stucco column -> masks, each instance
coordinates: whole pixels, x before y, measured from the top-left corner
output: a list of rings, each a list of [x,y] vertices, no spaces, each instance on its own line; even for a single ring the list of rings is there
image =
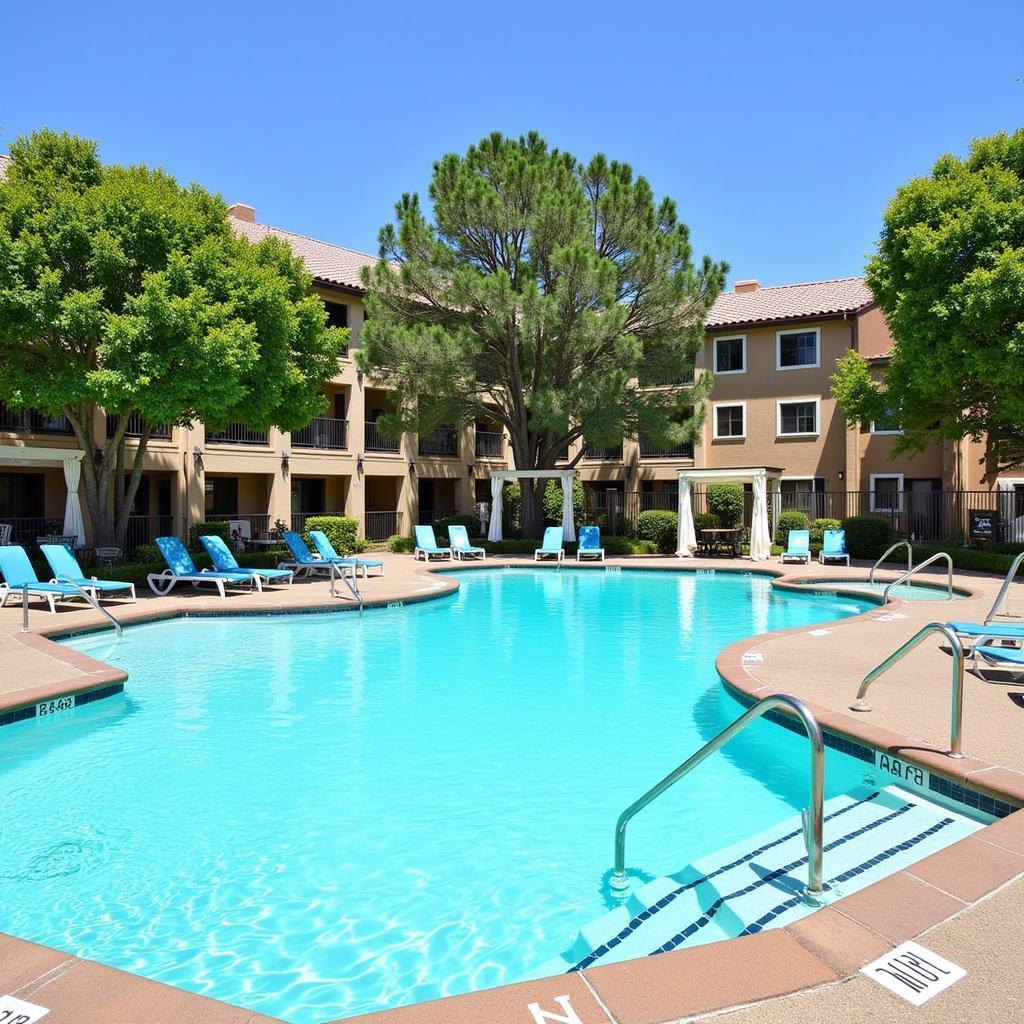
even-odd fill
[[[284,467],[282,455],[291,455],[290,434],[282,432],[275,428],[271,428],[268,435],[269,444],[274,454],[274,470],[270,480],[270,489],[268,497],[269,530],[273,530],[274,522],[281,519],[290,529],[291,525],[291,465]]]

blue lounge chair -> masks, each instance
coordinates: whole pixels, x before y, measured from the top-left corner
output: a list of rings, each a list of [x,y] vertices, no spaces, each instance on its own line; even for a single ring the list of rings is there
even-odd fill
[[[601,547],[600,528],[594,525],[580,526],[576,558],[577,562],[588,558],[592,558],[604,561],[605,555],[603,547]]]
[[[276,582],[286,583],[291,586],[294,573],[290,570],[267,568],[257,568],[241,567],[221,536],[215,535],[200,535],[200,540],[212,561],[215,570],[223,572],[232,572],[243,573],[256,578],[262,584],[269,585]]]
[[[800,561],[810,565],[810,535],[809,530],[789,530],[787,549],[780,555],[780,561],[784,563],[788,560]]]
[[[448,527],[449,540],[453,557],[463,561],[467,556],[478,557],[482,560],[486,560],[486,552],[484,548],[471,545],[467,529],[464,525],[452,525]]]
[[[91,594],[95,601],[104,596],[129,593],[132,601],[136,600],[135,586],[132,582],[99,580],[94,576],[87,578],[70,548],[61,544],[43,544],[40,548],[53,573],[52,583],[70,582],[76,584]]]
[[[845,531],[841,529],[829,529],[824,531],[822,548],[819,555],[819,564],[825,564],[829,561],[843,561],[848,567],[850,563],[850,557],[846,550],[845,543]]]
[[[28,596],[45,598],[52,613],[56,612],[55,601],[59,598],[83,597],[80,590],[68,584],[56,583],[44,583],[39,580],[23,547],[16,545],[0,546],[0,574],[4,578],[0,584],[0,608],[5,606],[9,597],[16,595],[24,596],[26,583]]]
[[[384,563],[379,560],[352,558],[338,555],[330,540],[322,530],[310,530],[309,535],[318,553],[322,559],[334,562],[339,565],[351,565],[357,570],[362,567],[362,577],[367,578],[369,567],[379,568],[381,577],[384,571]]]
[[[438,547],[432,525],[415,525],[414,530],[415,538],[414,559],[418,559],[422,555],[425,561],[429,561],[431,557],[436,557],[453,559],[453,553],[450,547]]]
[[[988,680],[987,669],[994,668],[1012,675],[1016,682],[1024,675],[1024,624],[1002,623],[975,623],[963,621],[950,621],[945,624],[953,629],[958,636],[971,642],[969,653],[975,671],[984,679]],[[1006,641],[1015,642],[1016,646],[997,646],[993,641]]]
[[[563,531],[562,526],[552,526],[545,529],[541,547],[534,550],[534,558],[536,562],[543,558],[554,557],[560,565],[564,557],[564,549],[562,545]]]
[[[356,566],[348,559],[325,559],[314,555],[300,535],[295,531],[283,531],[282,536],[293,558],[278,563],[278,569],[292,569],[296,577],[318,574],[331,575],[337,567],[344,574],[347,570],[354,578],[356,574]]]
[[[226,597],[225,585],[254,585],[258,591],[262,589],[261,582],[258,578],[241,571],[198,570],[180,539],[176,537],[156,537],[155,542],[169,567],[159,573],[148,574],[147,582],[151,590],[159,596],[165,596],[178,582],[188,582],[196,586],[201,583],[213,583],[221,597]]]
[[[1024,676],[1024,651],[1021,647],[1005,646],[997,646],[987,643],[973,645],[971,650],[975,670],[984,680],[989,681],[988,670],[993,668],[1001,673],[1010,675],[1014,682],[1020,682]]]

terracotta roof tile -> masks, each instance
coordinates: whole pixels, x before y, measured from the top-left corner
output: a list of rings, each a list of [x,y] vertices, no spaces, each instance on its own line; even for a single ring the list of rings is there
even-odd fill
[[[847,278],[772,287],[760,287],[751,291],[722,293],[717,298],[708,317],[707,326],[711,328],[729,325],[749,324],[843,314],[857,311],[872,303],[873,298],[864,278],[860,277]]]

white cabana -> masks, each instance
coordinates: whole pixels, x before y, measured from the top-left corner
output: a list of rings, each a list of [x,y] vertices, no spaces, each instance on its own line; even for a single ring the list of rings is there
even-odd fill
[[[577,474],[575,470],[535,470],[531,471],[509,470],[491,472],[492,505],[487,536],[490,541],[500,541],[502,537],[502,492],[505,481],[510,479],[519,480],[527,478],[544,480],[551,479],[560,479],[563,493],[562,522],[563,541],[576,541],[573,500],[573,482]]]
[[[77,537],[76,546],[80,547],[85,545],[85,531],[81,505],[78,491],[81,477],[81,462],[84,453],[80,450],[67,448],[46,448],[5,445],[0,450],[0,465],[10,465],[22,467],[45,468],[62,467],[67,490],[63,528],[63,535]]]
[[[751,483],[753,498],[750,544],[750,558],[755,561],[767,560],[771,553],[771,534],[768,515],[768,480],[776,481],[781,478],[782,469],[770,467],[753,467],[732,469],[679,469],[678,474],[678,523],[677,556],[681,558],[692,557],[697,543],[692,506],[692,485],[697,484],[722,483]]]

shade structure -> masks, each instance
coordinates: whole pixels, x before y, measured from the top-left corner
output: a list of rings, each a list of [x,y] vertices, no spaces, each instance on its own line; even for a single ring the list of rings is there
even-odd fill
[[[67,491],[64,517],[63,530],[64,536],[76,538],[75,547],[79,548],[85,546],[85,530],[78,490],[81,476],[81,452],[75,457],[70,457],[62,460],[62,465]]]
[[[575,528],[573,498],[573,482],[577,474],[575,470],[506,470],[496,471],[491,474],[492,504],[487,536],[490,541],[500,541],[502,537],[502,506],[501,495],[504,482],[509,479],[560,479],[563,492],[562,529],[564,541],[575,541],[576,537]]]
[[[487,536],[490,541],[502,541],[502,494],[504,483],[504,477],[494,475],[491,479],[491,489],[492,497],[491,512]]]

